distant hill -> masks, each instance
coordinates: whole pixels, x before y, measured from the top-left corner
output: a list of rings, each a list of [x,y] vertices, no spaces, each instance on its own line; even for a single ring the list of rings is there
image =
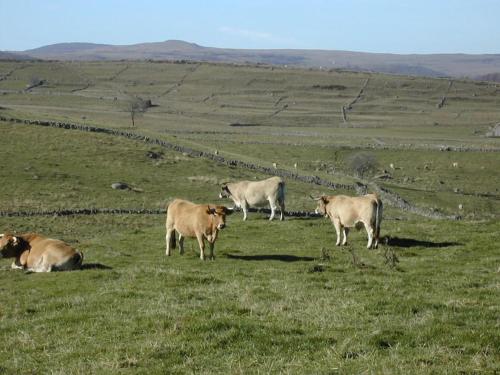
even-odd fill
[[[15,53],[42,59],[67,60],[141,60],[145,59],[160,60],[190,60],[235,63],[257,63],[308,68],[339,69],[346,69],[358,71],[370,71],[397,74],[437,77],[465,77],[474,78],[500,72],[500,54],[469,55],[465,54],[411,54],[407,55],[324,50],[274,49],[267,50],[261,49],[235,49],[204,47],[196,44],[177,40],[169,40],[164,42],[146,43],[130,45],[115,45],[84,43],[61,43]]]
[[[0,51],[0,60],[29,60],[33,59],[33,57],[20,53],[15,53]]]
[[[500,72],[496,72],[498,73],[491,73],[479,76],[476,77],[477,80],[485,81],[489,81],[500,82]]]

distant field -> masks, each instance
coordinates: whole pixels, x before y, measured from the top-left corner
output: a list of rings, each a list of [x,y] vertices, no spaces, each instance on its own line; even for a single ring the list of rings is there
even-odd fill
[[[420,208],[446,215],[460,215],[462,220],[435,220],[405,212],[386,203],[382,234],[388,242],[375,251],[367,251],[364,231],[352,231],[348,248],[334,247],[334,227],[324,218],[288,218],[283,222],[268,222],[265,213],[251,213],[245,224],[239,211],[231,216],[217,243],[215,262],[200,262],[195,241],[186,239],[186,256],[164,257],[164,215],[125,215],[0,217],[0,231],[36,231],[70,242],[85,253],[86,270],[44,275],[10,271],[10,260],[0,260],[2,299],[0,306],[0,373],[7,373],[338,373],[494,373],[500,369],[498,257],[500,202],[500,140],[484,136],[489,127],[500,121],[500,90],[493,84],[400,76],[208,64],[125,62],[0,62],[0,117],[28,120],[48,120],[124,130],[265,167],[277,163],[278,168],[347,185],[359,181],[350,167],[349,158],[358,152],[371,153],[379,163],[375,171],[360,182],[378,184]],[[217,163],[123,137],[0,121],[0,182],[0,212],[37,211],[83,208],[162,208],[175,196],[199,202],[222,202],[217,197],[222,181],[265,178],[267,174]],[[308,195],[335,194],[325,187],[287,179],[287,210],[311,211],[315,208]],[[155,104],[136,119],[136,128],[132,128],[126,104],[134,94]],[[126,182],[142,192],[112,190],[112,182]],[[353,102],[366,82],[363,92],[343,119],[341,108]],[[41,86],[24,91],[34,77],[45,81]],[[162,156],[156,160],[147,155],[152,151]],[[442,108],[436,108],[443,96],[447,98]]]
[[[500,89],[497,84],[478,82],[337,71],[307,70],[198,63],[121,62],[0,62],[0,106],[4,108],[0,113],[13,118],[63,121],[96,126],[130,129],[131,123],[127,103],[133,95],[150,100],[155,105],[137,119],[137,128],[132,130],[201,150],[213,152],[217,149],[222,155],[267,166],[276,161],[282,168],[291,169],[296,162],[301,173],[314,174],[337,181],[352,181],[352,174],[345,162],[351,154],[362,151],[374,153],[379,163],[379,174],[386,169],[394,178],[377,182],[397,192],[417,205],[440,210],[447,215],[460,215],[472,219],[496,217],[500,211],[499,140],[485,137],[488,129],[500,120]],[[44,80],[43,84],[28,91],[24,90],[34,77]],[[438,151],[447,147],[465,149],[470,152],[454,152]],[[342,115],[342,106],[347,108],[345,122]],[[391,163],[397,166],[397,170],[387,170]],[[456,170],[451,167],[454,162],[460,163]],[[444,96],[444,106],[437,108]],[[460,204],[465,208],[458,212]]]

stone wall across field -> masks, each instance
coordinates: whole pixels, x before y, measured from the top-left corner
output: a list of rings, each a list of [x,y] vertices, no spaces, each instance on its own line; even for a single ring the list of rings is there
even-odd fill
[[[167,211],[167,208],[149,209],[138,209],[116,208],[77,208],[73,209],[41,210],[9,211],[0,211],[0,217],[24,217],[47,216],[53,216],[57,217],[64,216],[79,216],[102,215],[165,215]],[[290,217],[320,217],[322,216],[313,212],[303,211],[285,211],[285,216]],[[248,212],[256,212],[270,214],[272,210],[264,208],[250,208]]]
[[[261,166],[255,164],[233,159],[228,159],[222,156],[207,152],[192,149],[184,146],[178,145],[162,140],[139,134],[113,129],[61,122],[38,120],[27,120],[8,118],[0,115],[0,121],[3,121],[33,125],[52,127],[65,129],[107,134],[144,142],[148,144],[156,145],[171,150],[189,155],[189,156],[207,159],[233,167],[238,167],[259,172],[268,175],[278,176],[311,184],[319,185],[334,189],[347,190],[354,190],[354,185],[338,184],[321,178],[317,176],[312,176],[300,175],[290,171]]]
[[[236,167],[259,172],[264,174],[283,177],[283,178],[326,187],[337,190],[353,191],[359,195],[367,193],[367,186],[362,184],[352,185],[335,183],[316,176],[301,175],[294,172],[282,169],[261,166],[243,161],[232,159],[228,159],[217,154],[196,150],[183,146],[174,144],[166,141],[135,133],[115,129],[61,122],[41,120],[30,120],[13,118],[0,116],[0,121],[30,125],[51,127],[72,130],[106,134],[143,142],[162,147],[166,149],[178,152],[197,158],[203,158],[232,167]],[[422,216],[431,218],[448,219],[457,219],[460,217],[447,215],[425,208],[421,208],[411,204],[395,193],[372,183],[370,187],[381,196],[386,203],[396,208]],[[301,213],[297,210],[297,215],[308,216],[313,216],[313,214],[307,213]],[[117,213],[141,213],[139,212],[115,212]]]

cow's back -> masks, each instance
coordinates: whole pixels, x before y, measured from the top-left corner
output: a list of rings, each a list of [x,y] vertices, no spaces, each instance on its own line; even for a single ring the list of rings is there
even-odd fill
[[[39,261],[42,256],[48,259],[56,265],[62,262],[65,262],[76,255],[77,251],[72,247],[63,241],[57,239],[47,238],[37,234],[32,233],[22,236],[29,244],[30,248],[27,267],[31,268]]]
[[[258,181],[242,181],[244,189],[243,190],[243,195],[246,201],[251,205],[255,205],[266,204],[268,199],[277,200],[278,194],[280,184],[283,184],[283,180],[279,177],[272,177],[266,180]]]
[[[343,225],[349,227],[354,226],[357,222],[362,221],[368,223],[372,222],[375,217],[377,202],[371,195],[367,195],[358,197],[353,197],[341,195],[333,196],[331,201],[330,212],[334,217],[338,217]]]
[[[167,212],[167,219],[166,224],[167,228],[174,228],[184,236],[191,237],[196,236],[196,232],[200,227],[206,214],[204,215],[208,205],[198,205],[188,201],[179,199],[176,199],[168,205]]]

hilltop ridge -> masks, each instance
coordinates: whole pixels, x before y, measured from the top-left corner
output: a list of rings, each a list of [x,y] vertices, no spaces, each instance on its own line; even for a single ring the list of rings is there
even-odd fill
[[[152,42],[127,45],[118,45],[75,42],[53,44],[23,51],[8,51],[9,59],[14,55],[45,60],[97,61],[114,60],[185,60],[248,64],[264,64],[306,68],[331,69],[346,69],[354,71],[365,71],[418,76],[468,78],[478,79],[496,77],[500,71],[500,54],[483,54],[479,55],[461,54],[408,54],[374,53],[336,50],[300,49],[240,49],[207,47],[180,40],[167,40],[160,42]]]

